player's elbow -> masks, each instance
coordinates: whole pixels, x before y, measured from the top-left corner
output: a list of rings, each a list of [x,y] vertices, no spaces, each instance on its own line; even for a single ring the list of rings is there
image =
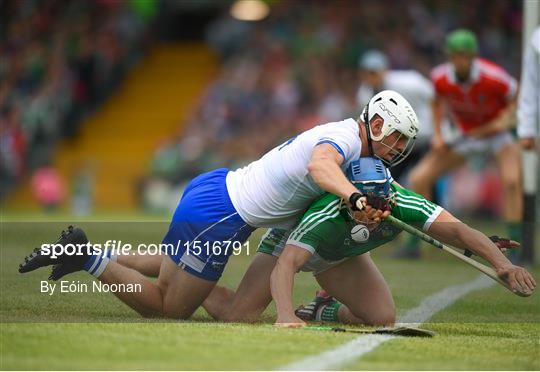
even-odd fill
[[[325,169],[329,166],[330,163],[334,162],[339,164],[334,155],[333,152],[337,153],[334,148],[327,144],[323,144],[316,147],[311,156],[310,162],[308,164],[308,171],[311,173],[315,173]]]
[[[320,171],[323,166],[324,162],[324,160],[318,157],[316,158],[312,158],[309,163],[308,166],[308,171],[312,176],[318,172]]]
[[[332,181],[329,175],[328,170],[331,166],[330,162],[333,161],[329,158],[325,157],[319,157],[311,160],[308,166],[308,171],[310,175],[316,183],[320,186],[325,189],[328,185]]]

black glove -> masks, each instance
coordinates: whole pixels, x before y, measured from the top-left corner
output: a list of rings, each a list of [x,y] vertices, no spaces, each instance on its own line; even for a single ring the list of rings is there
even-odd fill
[[[363,206],[362,208],[359,208],[357,205],[358,200],[364,196],[360,193],[356,192],[352,194],[351,195],[349,198],[349,204],[351,205],[351,209],[354,211],[358,211],[363,210]]]
[[[366,195],[367,200],[367,204],[369,205],[373,208],[384,211],[390,211],[392,210],[392,206],[389,198],[381,197],[368,194],[369,195]]]

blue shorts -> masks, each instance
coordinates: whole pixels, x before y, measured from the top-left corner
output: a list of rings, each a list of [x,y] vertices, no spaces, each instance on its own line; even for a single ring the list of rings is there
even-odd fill
[[[237,248],[243,244],[255,228],[243,221],[233,206],[226,187],[226,176],[229,169],[221,168],[201,175],[192,180],[186,188],[173,216],[172,221],[162,243],[167,245],[167,253],[175,263],[182,267],[186,272],[207,280],[216,281],[221,277],[229,257],[233,251],[233,247]]]

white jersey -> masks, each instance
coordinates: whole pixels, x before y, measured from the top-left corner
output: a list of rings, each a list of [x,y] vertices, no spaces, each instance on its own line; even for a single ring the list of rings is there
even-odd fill
[[[540,26],[533,33],[524,55],[522,67],[521,89],[520,92],[517,111],[518,121],[517,133],[520,138],[535,138],[539,132],[538,128],[540,124]]]
[[[226,180],[227,187],[233,206],[245,222],[254,227],[274,227],[289,228],[295,225],[297,221],[313,201],[325,192],[314,181],[309,174],[308,167],[315,146],[326,142],[331,145],[343,156],[344,161],[341,167],[344,172],[350,162],[360,157],[361,145],[358,123],[353,119],[346,120],[317,126],[302,133],[268,152],[260,159],[251,163],[247,166],[228,173]]]
[[[434,90],[431,81],[418,72],[413,70],[392,70],[386,72],[381,90],[389,89],[399,92],[410,103],[418,117],[420,124],[419,139],[431,139],[433,133],[432,122],[432,110],[431,106],[434,96]],[[361,110],[376,93],[373,88],[363,83],[359,88],[357,94],[357,102]]]

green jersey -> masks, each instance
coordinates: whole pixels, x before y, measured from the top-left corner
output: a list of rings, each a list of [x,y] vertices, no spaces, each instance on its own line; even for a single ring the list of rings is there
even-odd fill
[[[291,244],[305,249],[314,254],[301,270],[307,271],[320,272],[350,257],[363,254],[394,239],[402,231],[392,225],[383,221],[371,232],[368,240],[364,242],[357,242],[351,236],[351,230],[356,224],[349,212],[349,208],[335,195],[326,193],[314,202],[305,213],[299,223],[292,230],[274,229],[269,229],[259,244],[258,251],[276,256],[280,255],[286,244]],[[392,211],[392,215],[408,224],[415,225],[426,231],[441,212],[442,208],[411,191],[400,187],[394,183],[390,185],[395,197],[395,204]]]

